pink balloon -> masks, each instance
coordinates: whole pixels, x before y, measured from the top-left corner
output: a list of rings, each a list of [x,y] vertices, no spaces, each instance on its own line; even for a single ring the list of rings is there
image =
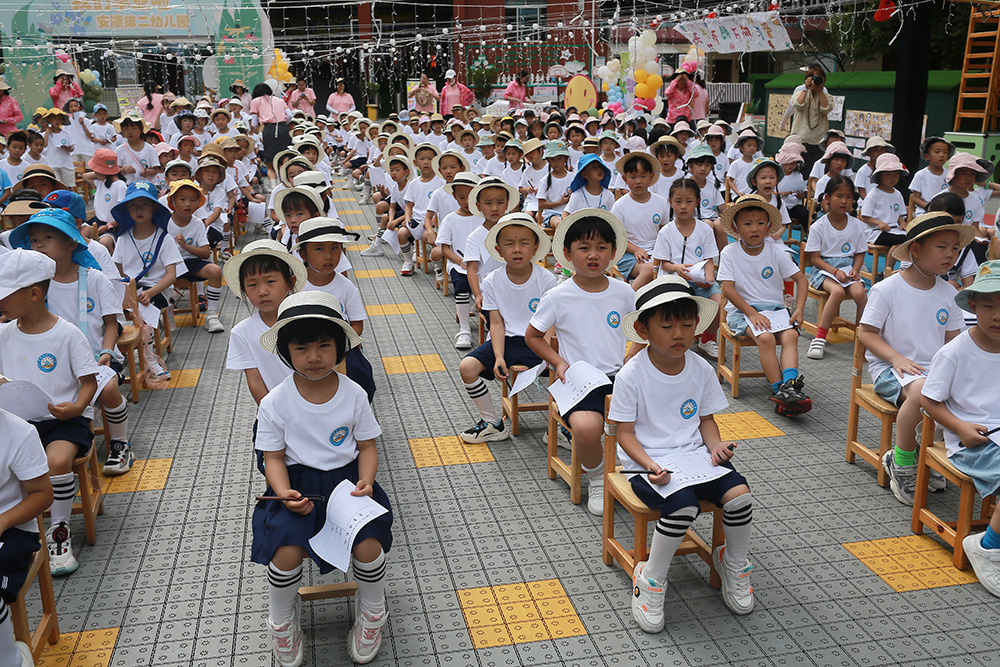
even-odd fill
[[[65,53],[60,53],[56,55],[58,59],[65,63],[69,61],[69,55]]]

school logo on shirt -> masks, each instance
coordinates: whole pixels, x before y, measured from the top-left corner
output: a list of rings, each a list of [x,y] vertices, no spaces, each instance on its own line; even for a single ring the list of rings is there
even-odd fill
[[[774,269],[770,266],[765,266],[761,273],[762,278],[767,279],[771,277],[774,273]]]
[[[57,365],[57,359],[52,353],[44,353],[37,359],[37,365],[40,370],[46,373],[53,371]]]
[[[148,167],[148,165],[147,160],[143,159],[140,159],[139,161],[141,165],[144,169]]]
[[[535,313],[539,304],[540,300],[539,298],[534,298],[529,301],[528,306],[531,312]]]
[[[111,197],[110,193],[106,193],[104,197],[106,203],[111,201]]]
[[[699,246],[697,247],[696,247],[694,252],[695,252],[696,257],[697,257],[701,258],[703,254],[703,248]]]
[[[192,245],[194,240],[193,237],[187,237],[189,238],[185,238],[185,243],[189,245]]]
[[[939,324],[943,326],[946,325],[949,319],[949,314],[946,308],[942,308],[937,311],[936,315],[936,319]]]
[[[967,221],[971,221],[973,216],[973,212],[970,210],[965,212],[965,218]]]
[[[344,442],[347,437],[349,433],[349,428],[345,427],[340,427],[331,434],[330,439],[330,443],[334,446],[340,446]]]
[[[88,297],[87,300],[87,311],[88,313],[92,312],[95,306],[95,303],[93,299]]]
[[[661,220],[661,218],[660,214],[655,214],[652,216],[652,220],[655,225],[659,225]]]
[[[709,207],[710,201],[706,198],[704,199],[703,199],[701,203],[701,207],[705,208]]]
[[[141,255],[142,260],[144,264],[149,264],[153,259],[153,255],[151,251],[147,251]]]
[[[851,252],[852,247],[851,246],[850,242],[846,242],[841,246],[841,251],[846,254]]]
[[[893,212],[898,213],[900,209],[899,205],[898,203],[894,203],[892,207]]]
[[[616,329],[620,326],[621,320],[620,312],[615,311],[610,311],[607,316],[607,323],[611,328]]]
[[[683,419],[687,420],[694,416],[697,412],[697,403],[693,399],[685,400],[680,407],[680,413]]]

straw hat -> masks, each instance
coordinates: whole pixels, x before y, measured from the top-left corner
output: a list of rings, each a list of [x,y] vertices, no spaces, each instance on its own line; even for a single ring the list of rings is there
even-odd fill
[[[242,251],[225,262],[222,268],[224,278],[226,283],[240,299],[244,298],[240,276],[240,269],[247,260],[259,256],[271,256],[288,265],[294,278],[293,291],[300,289],[306,284],[308,276],[304,263],[297,257],[289,253],[283,244],[270,239],[262,239],[251,243],[244,247]]]
[[[298,253],[304,243],[354,243],[360,239],[360,235],[354,232],[347,231],[339,219],[326,217],[315,217],[304,222],[300,225],[296,243],[293,250]]]
[[[341,304],[337,298],[322,291],[310,290],[288,296],[279,306],[276,324],[259,337],[260,345],[269,352],[276,353],[279,332],[290,323],[302,319],[319,319],[332,322],[342,329],[347,339],[345,353],[362,343],[361,337],[357,334],[343,315]]]
[[[446,183],[442,188],[449,194],[454,195],[454,186],[464,186],[474,188],[479,184],[481,180],[479,176],[473,173],[466,171],[462,172],[459,172],[450,183]]]
[[[529,153],[535,150],[544,149],[544,142],[540,139],[536,138],[532,138],[522,143],[521,151],[525,154]]]
[[[642,344],[648,343],[648,340],[642,338],[635,329],[635,325],[642,312],[650,310],[664,304],[683,299],[692,299],[698,304],[698,320],[694,335],[698,336],[705,332],[715,321],[719,311],[718,305],[712,300],[696,296],[692,287],[682,278],[673,274],[657,278],[637,291],[635,298],[635,310],[623,317],[623,329],[628,340]]]
[[[564,267],[575,271],[572,263],[565,254],[564,249],[565,237],[572,226],[583,219],[596,217],[610,223],[615,235],[615,252],[611,260],[611,265],[616,265],[626,252],[628,241],[624,226],[618,217],[609,211],[593,208],[585,208],[572,213],[565,217],[556,229],[551,244],[551,251],[557,262]]]
[[[294,164],[304,167],[308,170],[313,170],[316,168],[306,158],[300,155],[296,155],[296,156],[284,163],[279,170],[279,178],[283,183],[287,181],[287,172],[289,167]]]
[[[671,146],[678,152],[679,157],[683,157],[687,148],[674,137],[668,135],[660,138],[649,147],[650,152],[655,155],[658,148],[664,148],[667,146]]]
[[[481,217],[485,217],[478,207],[477,198],[482,191],[488,188],[499,188],[504,189],[508,195],[507,209],[506,214],[518,206],[520,198],[519,192],[501,179],[496,177],[485,177],[474,187],[469,196],[469,207],[470,211],[474,216]]]
[[[150,128],[149,124],[135,111],[130,111],[120,118],[113,121],[112,125],[117,133],[121,134],[122,122],[129,121],[140,126],[142,134],[145,134]]]
[[[735,228],[734,220],[737,213],[745,209],[752,208],[763,209],[769,216],[769,225],[766,235],[771,236],[775,234],[783,227],[779,210],[772,205],[759,195],[751,194],[740,197],[735,204],[731,205],[722,213],[721,218],[723,229],[727,234],[738,238]]]
[[[972,225],[956,224],[953,217],[945,211],[935,211],[926,213],[917,217],[908,224],[906,232],[906,241],[894,247],[891,253],[892,257],[900,261],[911,261],[909,250],[911,244],[915,241],[935,233],[943,231],[956,231],[959,235],[959,246],[963,248],[973,241],[977,231]]]
[[[470,165],[467,159],[461,154],[455,151],[446,151],[434,157],[432,161],[432,168],[435,173],[439,173],[440,161],[446,156],[454,157],[459,161],[460,167],[460,172],[468,172],[470,169]]]
[[[510,226],[521,226],[529,228],[535,235],[538,243],[538,247],[530,259],[531,263],[539,262],[548,254],[551,244],[548,236],[532,217],[526,213],[509,213],[501,218],[488,233],[484,243],[489,254],[495,259],[506,262],[497,249],[499,232],[503,229]]]
[[[651,187],[659,178],[661,167],[658,160],[650,154],[644,151],[633,151],[623,156],[616,161],[615,165],[616,171],[624,177],[625,175],[625,166],[628,162],[637,158],[645,162],[653,174],[650,183]]]
[[[435,158],[441,155],[442,151],[436,144],[428,142],[422,142],[412,147],[411,156],[415,159],[418,151],[426,149],[427,150],[432,150]]]

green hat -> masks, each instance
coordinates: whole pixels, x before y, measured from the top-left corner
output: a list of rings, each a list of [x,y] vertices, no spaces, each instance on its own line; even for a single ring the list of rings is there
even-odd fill
[[[780,179],[783,174],[783,170],[780,164],[770,158],[765,157],[755,160],[747,176],[747,185],[752,189],[757,190],[753,180],[760,169],[769,166],[773,167],[780,180]]]
[[[570,154],[566,145],[563,141],[553,140],[546,142],[543,154],[543,158],[546,159],[562,156],[569,157]]]
[[[687,157],[686,163],[689,163],[696,160],[708,158],[712,159],[712,164],[716,164],[716,158],[711,148],[705,143],[700,143],[693,148]]]
[[[969,297],[974,294],[1000,293],[1000,260],[990,260],[981,265],[978,270],[973,284],[959,291],[954,298],[957,305],[965,311],[971,311],[969,304]]]

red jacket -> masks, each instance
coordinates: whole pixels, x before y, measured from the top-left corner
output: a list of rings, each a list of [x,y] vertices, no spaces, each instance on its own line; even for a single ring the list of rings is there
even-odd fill
[[[23,119],[23,115],[16,100],[7,93],[0,98],[0,134],[6,137],[7,135],[16,130],[16,124]]]

